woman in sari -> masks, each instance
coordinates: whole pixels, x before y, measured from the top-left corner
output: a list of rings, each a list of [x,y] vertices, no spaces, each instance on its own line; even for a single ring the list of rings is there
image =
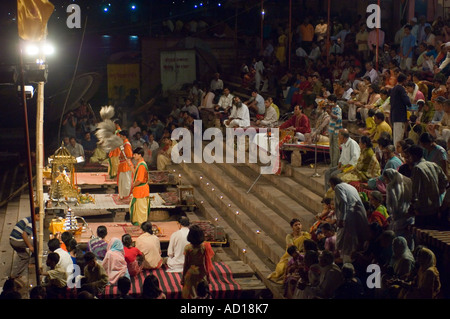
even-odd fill
[[[181,283],[182,287],[182,299],[196,299],[197,295],[197,287],[201,281],[207,286],[210,282],[210,272],[212,268],[212,258],[214,254],[210,244],[204,242],[205,237],[202,229],[197,225],[193,225],[189,228],[189,232],[187,238],[190,244],[186,245],[184,252],[185,258]]]
[[[116,284],[119,278],[124,276],[130,278],[127,263],[125,259],[124,248],[122,243],[120,239],[116,238],[112,238],[108,245],[107,252],[103,260],[102,265],[108,275],[110,285],[111,284]]]
[[[440,293],[441,287],[440,275],[436,265],[436,258],[434,253],[429,249],[424,247],[419,252],[417,261],[419,266],[417,274],[411,282],[399,280],[393,282],[393,284],[397,284],[402,288],[399,294],[399,299],[436,299]]]
[[[386,206],[391,218],[389,225],[389,229],[394,231],[396,235],[404,237],[408,242],[408,246],[413,250],[412,235],[409,230],[409,226],[414,223],[414,217],[408,215],[408,212],[411,200],[412,192],[412,184],[411,179],[401,174],[395,169],[390,168],[383,171],[383,176],[386,186]]]
[[[300,253],[304,253],[304,243],[305,239],[311,239],[310,233],[302,231],[302,225],[299,219],[294,218],[290,221],[290,225],[292,228],[292,233],[286,235],[286,249],[285,253],[281,258],[276,267],[275,271],[271,273],[268,277],[268,279],[274,282],[281,284],[284,282],[286,268],[291,257],[287,251],[288,248],[293,245],[297,247]]]
[[[367,136],[362,136],[359,143],[361,152],[357,162],[356,166],[350,170],[344,173],[340,173],[339,176],[343,182],[349,183],[350,182],[367,182],[370,178],[374,178],[381,175],[381,168],[374,151],[371,139]]]

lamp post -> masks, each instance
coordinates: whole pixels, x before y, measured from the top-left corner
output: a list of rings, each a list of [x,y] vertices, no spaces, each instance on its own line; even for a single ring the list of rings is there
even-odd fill
[[[38,43],[27,43],[25,47],[25,51],[29,57],[36,58],[36,67],[39,75],[37,80],[33,79],[28,79],[32,81],[37,81],[37,104],[36,127],[36,202],[40,212],[39,229],[39,247],[38,251],[39,261],[39,266],[41,266],[43,255],[44,217],[45,213],[44,204],[43,179],[44,153],[44,140],[43,136],[44,114],[44,93],[45,77],[40,74],[46,73],[46,56],[54,53],[54,47],[48,43],[45,38]]]

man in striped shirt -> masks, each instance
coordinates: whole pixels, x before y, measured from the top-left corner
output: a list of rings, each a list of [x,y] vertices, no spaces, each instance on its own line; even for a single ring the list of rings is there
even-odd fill
[[[10,244],[17,254],[17,260],[12,264],[14,265],[10,277],[20,284],[24,284],[22,277],[26,274],[30,258],[30,254],[29,252],[33,253],[34,249],[33,242],[31,238],[33,234],[32,221],[32,217],[30,216],[22,219],[16,224],[11,232],[9,239],[10,239]],[[35,221],[39,221],[39,211],[40,210],[36,209],[35,216]]]

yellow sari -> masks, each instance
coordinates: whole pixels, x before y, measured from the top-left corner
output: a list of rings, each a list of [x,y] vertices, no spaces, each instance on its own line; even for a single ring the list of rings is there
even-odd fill
[[[304,244],[305,239],[311,239],[310,233],[302,231],[299,237],[294,238],[291,233],[286,236],[286,252],[281,258],[276,267],[274,272],[271,273],[267,278],[272,281],[279,284],[283,284],[285,277],[285,273],[287,266],[289,260],[291,256],[287,252],[287,247],[294,245],[298,248],[300,252],[304,252],[303,242]]]

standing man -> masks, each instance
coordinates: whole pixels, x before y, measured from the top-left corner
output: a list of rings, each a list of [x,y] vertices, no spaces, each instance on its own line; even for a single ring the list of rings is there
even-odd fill
[[[119,164],[120,147],[115,149],[109,152],[109,167],[108,172],[111,180],[117,177],[117,172]],[[114,122],[116,130],[115,129],[115,134],[118,135],[121,130],[121,120],[117,118]]]
[[[140,146],[133,151],[133,158],[136,162],[136,164],[133,181],[132,200],[130,204],[130,216],[132,224],[140,226],[143,223],[147,221],[150,211],[150,191],[148,181],[148,168],[146,163],[144,160],[144,151]]]
[[[32,225],[32,221],[31,216],[22,219],[16,224],[10,234],[9,240],[11,246],[17,254],[18,261],[13,263],[14,266],[11,273],[10,277],[16,281],[20,286],[24,286],[26,282],[22,279],[26,273],[28,269],[28,265],[30,260],[30,253],[28,252],[34,253],[34,249],[33,242],[31,238],[33,234]],[[35,210],[35,221],[39,221],[39,210],[37,207]]]
[[[184,256],[184,248],[190,242],[186,239],[189,232],[190,221],[186,216],[182,216],[177,223],[179,230],[175,232],[171,235],[167,252],[168,257],[166,263],[168,267],[167,272],[182,272],[184,264],[185,257]]]
[[[351,253],[361,248],[369,233],[369,227],[366,211],[356,188],[350,184],[342,182],[340,178],[336,177],[332,177],[329,182],[330,186],[335,191],[335,210],[337,231],[336,236],[336,247],[339,251],[344,263],[351,262]]]
[[[123,130],[119,132],[119,134],[123,141],[123,151],[120,151],[119,156],[118,177],[118,181],[117,179],[119,198],[121,199],[129,197],[131,193],[132,183],[132,175],[131,166],[132,168],[131,160],[133,156],[133,153],[131,144],[127,137],[129,132]]]
[[[393,136],[393,144],[397,146],[397,142],[403,139],[405,132],[406,125],[407,119],[407,108],[411,106],[411,102],[404,87],[407,79],[406,74],[400,73],[397,79],[397,83],[393,89],[391,90],[390,99],[391,108],[390,113],[390,122],[392,126]]]
[[[338,141],[338,134],[340,129],[342,129],[342,111],[340,107],[337,103],[337,99],[336,95],[332,94],[328,98],[329,104],[327,108],[327,113],[328,111],[330,116],[329,129],[329,134],[330,156],[330,161],[331,159],[330,167],[338,166],[339,156],[340,158],[340,153]]]
[[[445,193],[448,183],[447,177],[441,167],[436,163],[428,161],[423,158],[424,153],[423,148],[417,145],[412,145],[405,151],[407,159],[411,164],[412,168],[411,180],[412,184],[412,193],[410,209],[409,213],[415,215],[415,226],[420,228],[423,227],[430,227],[438,226],[440,222],[439,215]]]
[[[400,50],[399,54],[401,59],[400,69],[405,70],[410,70],[412,66],[412,60],[414,52],[414,48],[416,44],[416,38],[415,36],[411,34],[411,29],[412,29],[410,25],[406,25],[404,28],[404,36],[401,42],[400,46]]]

